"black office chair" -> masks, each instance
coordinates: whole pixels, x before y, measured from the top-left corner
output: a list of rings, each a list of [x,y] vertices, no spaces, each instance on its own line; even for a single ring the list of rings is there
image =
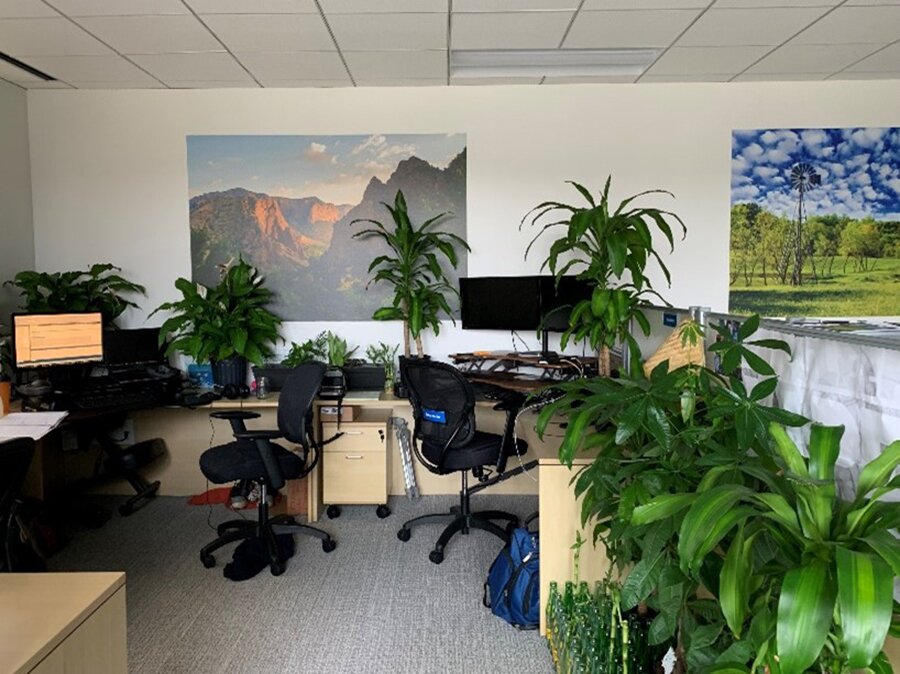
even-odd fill
[[[456,533],[467,535],[472,528],[485,530],[506,541],[508,532],[490,520],[505,520],[509,530],[518,524],[518,516],[500,511],[471,512],[470,503],[471,495],[503,479],[507,457],[513,453],[523,454],[527,449],[526,443],[520,440],[514,445],[512,438],[516,412],[520,406],[513,402],[501,402],[493,408],[507,411],[506,423],[503,436],[476,430],[475,415],[475,394],[471,385],[457,369],[447,364],[430,360],[401,359],[401,380],[407,386],[415,420],[413,447],[418,460],[430,471],[437,474],[461,473],[460,503],[447,514],[425,515],[406,521],[396,536],[402,541],[409,541],[412,526],[431,523],[448,523],[428,557],[433,563],[440,564],[444,558],[444,548]],[[469,488],[468,479],[469,470],[480,483]],[[492,475],[485,469],[493,465]]]
[[[16,523],[16,515],[22,503],[20,496],[20,492],[34,455],[35,443],[30,437],[20,437],[0,443],[0,527],[2,547],[0,554],[0,570],[15,571],[34,570],[29,564],[19,564],[20,547],[15,539],[19,537],[21,523]],[[39,552],[35,550],[29,557],[40,557]],[[32,537],[28,536],[29,542],[33,543]]]
[[[326,369],[324,363],[312,362],[297,367],[287,379],[280,394],[277,416],[279,430],[247,430],[244,421],[260,417],[258,413],[240,410],[215,412],[209,416],[230,421],[235,441],[208,449],[200,457],[200,470],[213,483],[228,483],[240,480],[254,480],[260,484],[260,496],[258,504],[258,520],[254,522],[241,519],[228,521],[218,526],[219,537],[201,549],[201,560],[205,567],[212,568],[217,563],[211,552],[227,544],[247,538],[259,538],[264,541],[272,575],[280,575],[285,569],[286,561],[279,553],[276,535],[300,533],[321,539],[323,551],[332,552],[337,544],[326,532],[297,522],[291,515],[281,515],[270,518],[267,498],[270,492],[282,488],[286,480],[300,478],[311,472],[319,461],[320,449],[312,439],[312,404],[319,389]],[[299,452],[291,452],[272,441],[282,437],[299,446]]]

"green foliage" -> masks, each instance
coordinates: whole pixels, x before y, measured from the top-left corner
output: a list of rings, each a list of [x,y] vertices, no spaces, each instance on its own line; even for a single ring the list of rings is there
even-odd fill
[[[706,506],[707,493],[680,494],[694,499],[679,527],[679,561],[696,581],[702,578],[696,569],[721,566],[717,592],[726,623],[736,638],[748,637],[755,655],[752,672],[762,665],[779,674],[800,674],[810,670],[840,674],[865,668],[889,672],[879,652],[892,623],[894,579],[900,572],[900,544],[895,536],[900,519],[900,504],[882,499],[900,486],[900,477],[891,477],[900,463],[900,441],[894,442],[861,470],[855,499],[846,502],[838,497],[833,475],[844,427],[812,425],[807,460],[778,423],[769,427],[774,440],[770,462],[759,464],[760,489],[748,490],[729,479],[716,488],[731,495],[729,506],[712,513]],[[714,546],[706,545],[714,531],[717,539]]]
[[[355,233],[353,237],[364,240],[373,237],[382,239],[391,250],[391,254],[377,256],[369,266],[369,273],[375,272],[368,284],[385,282],[393,288],[394,296],[391,304],[377,309],[373,315],[374,320],[402,320],[404,328],[404,354],[410,356],[409,334],[415,339],[419,356],[423,355],[421,333],[427,329],[439,334],[441,312],[452,318],[452,312],[446,298],[447,294],[457,294],[457,290],[446,275],[439,256],[455,269],[458,265],[457,246],[470,251],[469,245],[460,237],[450,232],[432,231],[447,213],[443,213],[429,219],[417,227],[411,223],[402,191],[398,191],[393,205],[382,202],[391,214],[394,226],[390,229],[377,220],[359,219],[350,223],[364,222],[375,226]]]
[[[385,369],[386,381],[386,385],[392,384],[395,380],[396,376],[396,361],[399,348],[399,344],[392,346],[379,341],[378,345],[369,345],[366,350],[366,356],[373,364],[381,366]]]
[[[11,351],[11,342],[9,338],[4,336],[0,336],[0,381],[6,381],[11,379],[13,374],[13,363]]]
[[[881,256],[883,247],[878,225],[871,218],[867,219],[849,222],[841,232],[840,241],[840,252],[853,259],[858,269],[863,271],[867,270],[869,263],[869,258]]]
[[[161,304],[151,315],[163,310],[174,313],[160,327],[160,343],[164,341],[170,333],[174,335],[167,348],[167,355],[179,350],[199,363],[224,360],[235,357],[242,357],[254,364],[261,365],[272,353],[271,346],[278,338],[279,318],[266,308],[272,300],[273,292],[263,286],[263,280],[258,271],[242,259],[225,272],[219,283],[213,287],[195,284],[184,278],[176,279],[175,286],[182,294],[182,299]]]
[[[563,395],[541,411],[536,425],[541,436],[552,419],[562,414],[568,421],[558,454],[568,466],[579,453],[591,452],[594,459],[574,479],[575,493],[582,497],[582,523],[593,523],[593,539],[603,541],[609,557],[620,571],[633,567],[623,583],[623,606],[628,609],[644,601],[658,613],[649,630],[651,643],[658,644],[677,637],[683,665],[694,671],[710,664],[735,643],[715,602],[696,597],[701,584],[715,591],[721,565],[703,564],[703,553],[713,549],[727,532],[727,521],[713,522],[715,515],[726,512],[729,519],[743,515],[743,509],[731,507],[739,494],[752,492],[777,466],[771,456],[768,426],[773,421],[800,426],[806,419],[764,403],[777,384],[769,366],[755,351],[759,349],[788,349],[781,341],[751,339],[758,326],[758,317],[747,321],[735,337],[722,327],[715,348],[720,356],[722,373],[691,364],[670,371],[665,360],[646,377],[638,367],[630,377],[589,379],[558,384]],[[692,544],[690,563],[681,561],[682,544],[677,533],[689,507],[695,502],[695,492],[701,493],[704,506],[691,517],[709,536]],[[739,374],[743,364],[765,378],[748,391]],[[689,326],[688,334],[700,338],[700,326]]]
[[[327,356],[327,337],[326,332],[322,331],[314,338],[309,339],[299,344],[292,342],[290,350],[283,360],[281,364],[289,367],[294,368],[306,362],[318,360],[324,360]]]
[[[18,288],[24,301],[24,310],[29,313],[74,311],[79,312],[102,312],[104,324],[109,325],[129,307],[138,307],[135,303],[122,295],[146,294],[145,288],[126,279],[118,273],[121,269],[109,263],[92,265],[87,271],[48,272],[22,271],[5,284]]]
[[[347,341],[328,330],[325,334],[325,339],[327,347],[327,354],[329,364],[336,367],[343,367],[359,347],[350,348]]]
[[[541,269],[548,268],[558,279],[577,269],[579,278],[594,285],[592,299],[579,302],[571,311],[568,328],[560,339],[564,348],[570,339],[579,340],[587,338],[593,349],[612,348],[618,343],[627,344],[634,355],[633,362],[640,361],[640,350],[630,331],[632,319],[649,335],[649,324],[639,306],[651,295],[660,298],[645,273],[647,263],[654,257],[667,282],[671,279],[666,265],[654,249],[651,230],[658,228],[673,249],[674,236],[667,218],[675,220],[681,226],[683,236],[687,230],[678,216],[668,211],[647,207],[630,207],[633,201],[648,194],[671,194],[662,190],[651,190],[634,195],[624,200],[613,210],[609,200],[611,177],[605,183],[598,203],[586,188],[574,182],[569,181],[587,201],[588,207],[550,201],[539,204],[524,217],[520,227],[531,217],[531,226],[540,225],[540,230],[529,244],[526,255],[537,240],[548,231],[563,227],[563,234],[553,242]]]

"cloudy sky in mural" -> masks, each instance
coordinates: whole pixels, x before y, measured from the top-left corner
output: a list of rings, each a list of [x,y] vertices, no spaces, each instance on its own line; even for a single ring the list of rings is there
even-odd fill
[[[464,134],[375,134],[371,135],[314,136],[188,136],[188,167],[190,197],[238,187],[270,195],[296,198],[314,195],[327,202],[338,204],[356,204],[361,200],[364,189],[373,175],[386,181],[401,160],[416,156],[438,168],[445,168],[465,144]]]
[[[832,129],[735,130],[733,136],[732,161],[732,204],[754,201],[767,210],[790,217],[797,209],[797,192],[790,187],[790,168],[800,161],[811,164],[822,178],[821,185],[805,193],[807,215],[839,214],[855,218],[871,216],[878,220],[900,220],[900,128],[847,128]]]

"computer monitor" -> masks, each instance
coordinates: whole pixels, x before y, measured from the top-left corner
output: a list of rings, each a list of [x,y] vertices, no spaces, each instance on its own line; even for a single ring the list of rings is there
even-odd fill
[[[109,366],[124,366],[157,364],[163,362],[162,350],[159,345],[159,328],[140,328],[136,329],[129,329],[109,330],[104,333],[104,363]]]
[[[16,369],[80,364],[98,363],[103,361],[103,325],[101,312],[88,313],[38,313],[13,315],[13,355]]]
[[[539,326],[541,317],[540,306],[540,276],[528,276],[496,277],[480,277],[460,278],[461,320],[463,329],[508,330],[526,330],[535,329]]]
[[[557,282],[554,276],[542,276],[541,281],[541,312],[542,320],[541,327],[544,331],[555,332],[565,332],[569,326],[569,317],[574,306],[583,300],[590,300],[593,292],[593,286],[587,282],[579,279],[574,276],[564,276]]]

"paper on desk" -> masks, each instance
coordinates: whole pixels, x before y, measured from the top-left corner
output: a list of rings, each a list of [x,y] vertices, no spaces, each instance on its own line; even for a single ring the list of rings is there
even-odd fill
[[[60,412],[41,412],[13,413],[0,418],[0,440],[4,440],[19,437],[28,437],[37,440],[43,437],[59,425],[68,413],[64,411]]]

